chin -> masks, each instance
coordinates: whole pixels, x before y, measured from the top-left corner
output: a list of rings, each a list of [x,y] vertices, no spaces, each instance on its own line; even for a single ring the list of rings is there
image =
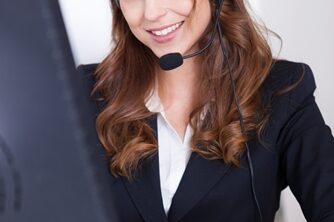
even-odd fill
[[[179,54],[184,55],[184,51],[180,49],[170,48],[172,49],[164,50],[155,50],[157,51],[152,50],[155,55],[159,58],[163,56],[164,55],[171,53],[181,53]]]
[[[168,50],[170,51],[154,51],[152,50],[155,55],[159,58],[162,57],[162,56],[167,54],[170,53],[175,52],[173,51]]]

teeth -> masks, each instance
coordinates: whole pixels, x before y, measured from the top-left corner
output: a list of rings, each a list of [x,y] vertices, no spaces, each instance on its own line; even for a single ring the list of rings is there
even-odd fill
[[[155,35],[160,36],[164,36],[177,29],[182,23],[182,22],[179,23],[164,29],[160,31],[151,31],[151,33],[153,33]]]

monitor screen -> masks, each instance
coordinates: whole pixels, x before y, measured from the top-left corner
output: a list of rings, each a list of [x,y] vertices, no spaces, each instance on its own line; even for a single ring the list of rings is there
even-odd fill
[[[61,14],[57,0],[34,0],[30,1],[2,0],[0,4],[0,181],[0,221],[12,222],[71,222],[75,221],[86,222],[103,222],[117,221],[113,217],[112,196],[109,190],[110,176],[108,169],[108,158],[99,144],[95,131],[94,120],[97,110],[95,101],[90,97],[91,86],[93,82],[90,76],[84,76],[76,70]]]

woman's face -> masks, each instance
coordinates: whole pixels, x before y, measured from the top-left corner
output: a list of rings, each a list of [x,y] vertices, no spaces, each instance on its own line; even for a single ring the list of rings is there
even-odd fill
[[[120,6],[123,14],[132,32],[137,39],[152,50],[157,57],[160,57],[165,54],[173,52],[179,52],[184,55],[197,50],[198,48],[198,41],[204,32],[211,19],[211,12],[209,0],[197,0],[196,3],[192,0],[120,0]],[[196,7],[193,9],[195,3]]]

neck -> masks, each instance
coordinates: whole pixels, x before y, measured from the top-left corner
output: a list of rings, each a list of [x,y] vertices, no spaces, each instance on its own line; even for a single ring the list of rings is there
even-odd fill
[[[159,96],[162,102],[167,106],[172,104],[177,101],[185,101],[192,103],[194,99],[198,82],[200,69],[198,58],[198,56],[191,58],[185,60],[183,65],[173,70],[167,71],[160,70],[158,73],[158,86]]]

